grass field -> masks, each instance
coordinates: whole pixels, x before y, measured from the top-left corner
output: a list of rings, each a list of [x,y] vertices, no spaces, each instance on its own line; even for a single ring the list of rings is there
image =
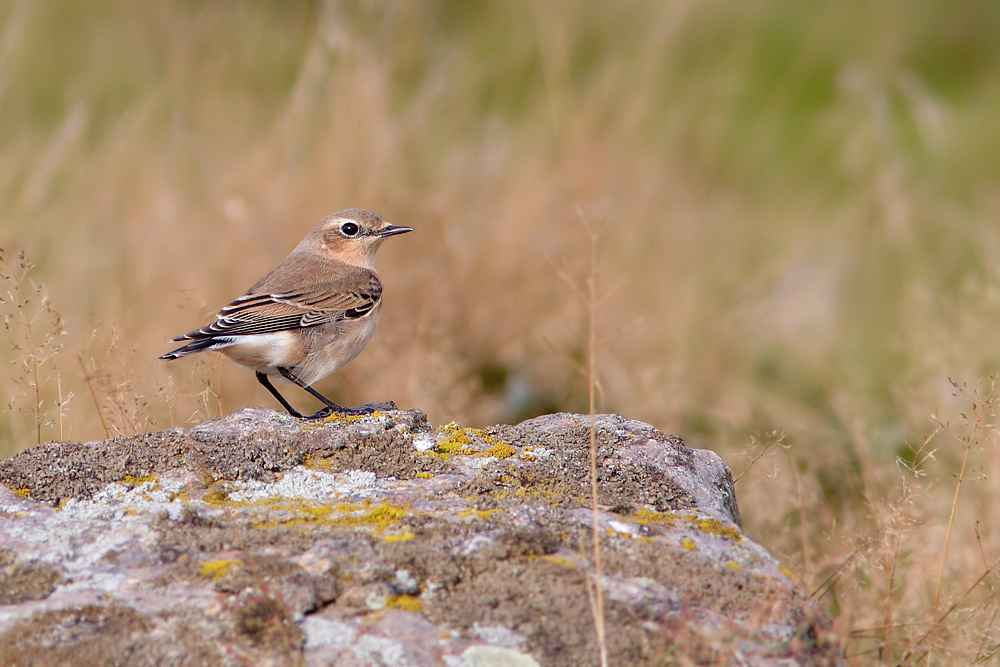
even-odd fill
[[[988,519],[1000,499],[993,377],[1000,366],[1000,4],[967,0],[866,3],[706,2],[176,2],[139,5],[125,0],[0,4],[0,236],[6,333],[0,386],[11,407],[0,419],[0,455],[51,439],[82,440],[193,423],[252,404],[277,407],[249,373],[211,355],[158,364],[169,337],[197,327],[280,259],[329,211],[360,205],[417,231],[383,246],[377,262],[386,288],[381,328],[364,355],[318,388],[345,405],[390,399],[425,410],[433,423],[490,424],[553,411],[587,409],[586,353],[590,231],[598,230],[600,410],[639,419],[721,454],[739,478],[737,489],[748,534],[781,557],[830,608],[852,663],[965,664],[994,661],[1000,648],[995,561],[1000,555],[1000,529]],[[315,406],[290,392],[302,410]]]

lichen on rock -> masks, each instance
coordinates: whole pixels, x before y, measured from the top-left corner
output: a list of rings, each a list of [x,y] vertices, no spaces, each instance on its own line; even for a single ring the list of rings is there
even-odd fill
[[[588,415],[551,414],[512,426],[471,429],[455,424],[433,429],[418,410],[385,412],[359,418],[304,422],[265,409],[246,409],[196,427],[89,443],[52,443],[28,449],[0,463],[0,582],[21,593],[5,597],[0,608],[0,654],[27,664],[54,664],[75,652],[104,662],[165,663],[246,664],[302,658],[313,664],[364,664],[376,655],[414,664],[461,664],[498,655],[511,664],[594,665],[597,651],[588,586],[594,583]],[[843,654],[831,637],[829,619],[770,554],[743,534],[729,471],[713,452],[688,449],[679,438],[616,415],[597,415],[594,425],[597,434],[598,496],[608,647],[612,664],[726,663],[738,655],[757,663],[837,664]],[[79,630],[101,627],[100,638]]]

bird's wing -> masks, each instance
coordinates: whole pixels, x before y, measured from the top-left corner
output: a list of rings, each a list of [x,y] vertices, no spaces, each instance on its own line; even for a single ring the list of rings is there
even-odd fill
[[[382,287],[375,273],[367,270],[347,276],[339,282],[286,291],[265,291],[253,289],[219,311],[217,320],[207,326],[174,339],[176,341],[192,339],[261,334],[319,325],[340,319],[352,319],[365,316],[376,307],[381,297]]]

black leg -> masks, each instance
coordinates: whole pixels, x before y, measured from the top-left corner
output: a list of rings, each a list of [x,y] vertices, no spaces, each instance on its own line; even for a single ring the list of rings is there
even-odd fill
[[[256,372],[256,378],[279,402],[294,418],[303,418],[303,415],[294,409],[270,382],[266,375],[260,372]]]
[[[276,368],[281,375],[324,403],[327,407],[306,418],[311,419],[319,419],[324,418],[334,413],[353,415],[370,414],[378,410],[396,410],[394,402],[366,404],[355,408],[344,407],[335,403],[304,383],[287,368],[283,367]],[[283,399],[279,399],[286,408],[293,412]],[[272,392],[277,397],[277,392],[270,386]]]

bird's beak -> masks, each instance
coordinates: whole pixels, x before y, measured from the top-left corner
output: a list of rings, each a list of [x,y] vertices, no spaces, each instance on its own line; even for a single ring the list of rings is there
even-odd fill
[[[400,234],[412,231],[414,230],[410,227],[402,226],[388,225],[380,231],[378,236],[385,237]]]

